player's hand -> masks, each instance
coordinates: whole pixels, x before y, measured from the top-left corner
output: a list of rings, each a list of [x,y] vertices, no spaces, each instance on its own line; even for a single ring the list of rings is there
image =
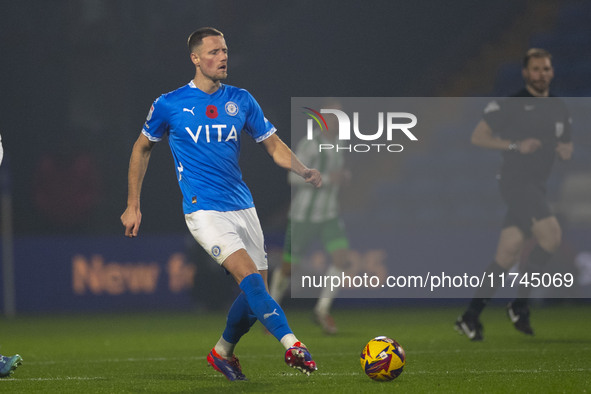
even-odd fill
[[[541,141],[535,138],[528,138],[519,142],[519,152],[523,154],[529,154],[533,153],[541,147]]]
[[[121,216],[121,221],[125,229],[125,236],[132,238],[137,236],[139,229],[141,221],[142,216],[139,207],[128,207]]]
[[[322,183],[322,178],[320,172],[316,169],[309,169],[304,172],[304,176],[303,177],[306,183],[310,183],[312,185],[317,188],[321,187]]]
[[[566,143],[558,142],[557,146],[556,147],[556,151],[558,155],[561,160],[570,160],[572,156],[573,150],[573,146],[572,142]]]

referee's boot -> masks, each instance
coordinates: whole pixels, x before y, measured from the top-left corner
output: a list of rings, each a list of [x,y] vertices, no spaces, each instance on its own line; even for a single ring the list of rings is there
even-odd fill
[[[507,314],[516,329],[521,332],[527,335],[534,335],[534,332],[530,324],[530,312],[529,308],[527,304],[522,302],[512,301],[507,306]]]
[[[458,317],[455,323],[455,328],[459,333],[467,336],[470,340],[475,341],[483,341],[483,327],[477,315],[467,312]]]

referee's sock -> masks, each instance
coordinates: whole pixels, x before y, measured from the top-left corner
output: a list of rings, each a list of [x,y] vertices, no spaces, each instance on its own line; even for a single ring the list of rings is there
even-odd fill
[[[473,298],[469,304],[466,314],[471,316],[478,317],[488,302],[493,296],[497,289],[498,285],[492,286],[483,286],[478,288]],[[486,269],[487,275],[492,273],[494,278],[499,278],[497,276],[506,274],[507,270],[499,265],[496,261],[492,261]],[[500,283],[500,281],[496,280],[492,283],[495,284]]]
[[[262,276],[258,273],[253,273],[244,278],[241,282],[239,286],[243,291],[249,306],[259,320],[271,334],[277,338],[284,346],[287,349],[298,341],[289,326],[284,312],[277,302],[270,296],[266,289]]]
[[[529,255],[527,263],[521,273],[528,275],[528,280],[531,280],[530,274],[535,273],[541,274],[545,272],[548,264],[551,260],[554,254],[545,250],[537,243]],[[532,286],[519,286],[517,297],[513,302],[514,306],[518,307],[527,305]]]

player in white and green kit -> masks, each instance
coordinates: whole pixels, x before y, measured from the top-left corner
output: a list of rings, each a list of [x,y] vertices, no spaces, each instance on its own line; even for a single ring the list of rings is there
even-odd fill
[[[341,186],[350,180],[350,172],[344,168],[344,155],[336,150],[324,150],[319,153],[319,144],[334,142],[338,128],[329,124],[328,130],[317,130],[312,140],[302,139],[296,147],[296,155],[320,171],[323,181],[323,188],[314,188],[290,174],[289,179],[293,189],[291,206],[284,247],[282,266],[274,271],[271,283],[270,294],[279,304],[288,288],[291,275],[291,264],[297,264],[315,241],[319,241],[330,256],[332,262],[325,275],[340,275],[347,262],[349,246],[342,219],[340,217],[339,193]],[[338,292],[326,288],[322,291],[314,309],[315,319],[327,334],[336,334],[337,328],[329,311]]]

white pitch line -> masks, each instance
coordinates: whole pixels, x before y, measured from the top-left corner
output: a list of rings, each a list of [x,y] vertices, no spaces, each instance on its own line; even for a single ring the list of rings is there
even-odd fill
[[[501,369],[491,370],[464,370],[442,371],[415,371],[404,369],[404,375],[423,375],[428,374],[431,376],[435,375],[439,376],[460,375],[465,376],[468,374],[474,375],[493,374],[531,374],[564,373],[591,373],[591,368],[557,369],[537,369],[505,370]],[[36,381],[79,381],[108,380],[104,377],[69,377],[25,378],[16,378],[12,377],[7,379],[0,379],[0,384],[9,382]],[[345,376],[358,376],[363,374],[359,372],[315,372],[312,376],[330,376],[334,377]],[[290,372],[278,372],[270,375],[281,376],[300,376],[300,373]]]
[[[572,369],[538,369],[504,370],[500,369],[494,370],[465,370],[443,371],[422,371],[404,370],[404,375],[423,375],[427,374],[432,375],[460,375],[464,376],[467,374],[479,375],[486,374],[519,374],[564,373],[591,373],[591,368],[576,368]],[[1,379],[0,382],[7,382],[30,381],[79,381],[102,380],[108,380],[104,377],[78,377],[34,378],[13,378]],[[343,376],[358,376],[363,374],[359,372],[351,372],[347,373],[337,372],[315,372],[313,376],[317,375],[324,376],[332,376],[336,377]],[[282,376],[300,376],[300,373],[288,372],[279,372],[271,375]]]
[[[584,373],[591,372],[591,368],[577,368],[573,369],[544,369],[500,370],[502,369],[494,370],[468,370],[446,371],[435,371],[431,370],[427,371],[414,371],[405,369],[403,373],[405,375],[423,375],[427,374],[432,375],[454,375],[459,374],[464,376],[467,374],[481,375],[482,374],[505,374],[509,373],[518,374],[525,374],[554,373],[579,372]],[[362,375],[362,373],[354,372],[343,373],[337,372],[317,372],[312,373],[312,376],[318,375],[323,376],[353,376]],[[287,373],[284,372],[280,373],[276,373],[273,375],[290,376],[298,376],[302,374],[298,373],[292,373],[294,372]]]
[[[486,348],[458,349],[453,349],[447,350],[443,349],[435,350],[420,350],[406,351],[407,354],[441,354],[442,352],[457,353],[512,353],[541,353],[552,352],[555,350],[541,348],[537,347],[531,348],[510,349],[504,348]],[[591,350],[591,347],[581,347],[576,349],[578,351],[587,351]]]
[[[15,378],[14,377],[7,379],[1,379],[0,382],[4,382],[27,381],[79,381],[100,380],[106,380],[106,377],[67,377],[45,378]]]
[[[541,349],[536,347],[527,349],[504,349],[506,348],[486,349],[477,348],[471,349],[430,350],[419,350],[407,351],[407,357],[411,357],[415,355],[439,354],[443,351],[456,354],[465,353],[505,353],[538,353],[542,354],[552,351],[547,349]],[[202,361],[206,359],[206,356],[192,356],[188,357],[158,357],[134,358],[136,357],[124,358],[90,359],[84,361],[84,363],[90,363],[94,364],[101,363],[149,362],[187,361]],[[319,353],[323,357],[358,357],[360,352],[331,352],[329,353]],[[27,361],[27,365],[49,365],[71,363],[69,360],[53,360],[49,361]],[[260,355],[246,354],[238,354],[240,359],[267,358],[271,359],[279,357],[277,353]],[[577,349],[579,351],[590,351],[590,346]]]
[[[591,372],[591,369],[577,368],[573,369],[561,369],[557,370],[553,369],[547,370],[540,369],[522,370],[477,370],[439,371],[414,371],[405,369],[403,373],[405,375],[436,375],[440,376],[451,375],[459,375],[466,376],[466,374],[480,375],[485,374],[505,374],[509,373],[518,374],[523,374],[556,373],[577,372],[586,373]],[[334,377],[355,376],[364,375],[360,372],[323,372],[317,371],[312,374],[312,376],[330,376]],[[298,376],[302,373],[292,372],[277,372],[270,375],[277,376]]]
[[[138,358],[123,358],[101,359],[90,359],[84,360],[84,363],[113,363],[136,362],[155,362],[160,361],[164,362],[173,361],[198,361],[205,360],[207,356],[195,356],[193,357],[174,357]],[[73,361],[65,360],[54,360],[50,361],[27,361],[26,365],[50,365],[59,364],[70,363]]]
[[[404,370],[404,373],[410,375],[422,375],[426,374],[433,375],[449,375],[462,374],[460,375],[472,374],[476,375],[483,374],[521,374],[556,373],[579,372],[591,372],[591,368],[574,368],[572,369],[524,369],[516,370],[510,369],[502,370],[504,369],[488,370],[467,370],[445,371],[410,371]]]

